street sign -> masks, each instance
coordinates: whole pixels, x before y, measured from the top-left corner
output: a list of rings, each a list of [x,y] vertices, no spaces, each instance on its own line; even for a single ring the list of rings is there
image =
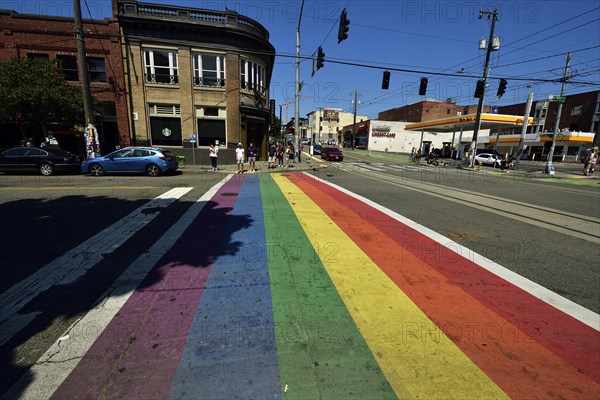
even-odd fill
[[[550,95],[549,97],[549,101],[554,102],[564,103],[566,99],[566,97],[564,96]]]
[[[192,134],[190,134],[189,141],[192,143],[196,143],[196,135]]]

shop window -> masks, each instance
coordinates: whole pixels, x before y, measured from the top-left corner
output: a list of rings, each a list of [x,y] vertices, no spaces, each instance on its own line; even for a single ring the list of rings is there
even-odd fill
[[[76,56],[66,55],[57,55],[56,59],[58,63],[58,67],[65,77],[66,80],[71,81],[79,81]]]
[[[569,146],[567,151],[567,155],[570,156],[575,156],[579,154],[580,147],[578,146]]]
[[[204,54],[195,54],[193,58],[194,60],[194,85],[198,86],[221,87],[225,87],[225,59],[224,55]]]
[[[145,78],[147,83],[154,83],[176,85],[178,84],[178,53],[174,50],[147,50],[144,52],[145,64]]]
[[[198,134],[198,138],[197,138],[199,146],[208,146],[211,144],[224,145],[226,142],[226,125],[225,120],[213,119],[197,119]]]

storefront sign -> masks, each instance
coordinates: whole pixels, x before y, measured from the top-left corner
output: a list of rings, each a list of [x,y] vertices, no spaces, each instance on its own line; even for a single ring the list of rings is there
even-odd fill
[[[372,129],[372,136],[375,137],[380,137],[395,138],[396,134],[396,133],[391,132],[391,127],[387,125],[374,125]]]

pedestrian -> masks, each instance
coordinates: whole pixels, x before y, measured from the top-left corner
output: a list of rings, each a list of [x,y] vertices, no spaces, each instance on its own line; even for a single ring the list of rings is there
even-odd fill
[[[283,167],[284,165],[284,155],[285,151],[282,141],[278,142],[276,153],[277,158],[279,167]]]
[[[236,173],[243,173],[244,169],[244,165],[245,151],[243,147],[242,143],[238,143],[238,145],[235,152],[236,156],[236,165],[237,169]]]
[[[591,175],[594,173],[596,165],[597,165],[598,161],[598,155],[596,151],[592,151],[591,154],[591,158],[589,164],[589,168],[588,172],[590,176]]]
[[[250,143],[250,145],[247,150],[247,153],[249,165],[249,172],[252,173],[256,172],[255,169],[255,165],[256,159],[258,156],[258,150],[254,145],[254,143]]]
[[[304,143],[302,141],[299,144],[298,157],[298,161],[300,164],[301,160],[301,154],[303,150],[304,146]]]
[[[209,156],[211,163],[212,167],[212,171],[218,171],[217,162],[218,152],[218,148],[213,144],[211,144],[209,150]]]
[[[589,175],[590,165],[591,160],[592,158],[592,154],[591,150],[587,150],[585,155],[583,159],[584,166],[583,169],[583,173],[585,176]]]
[[[290,141],[289,141],[287,149],[288,159],[288,168],[292,168],[294,163],[295,155],[295,149],[293,143]]]
[[[268,154],[268,169],[270,169],[275,168],[275,164],[276,154],[277,149],[274,142],[272,142],[269,147]]]

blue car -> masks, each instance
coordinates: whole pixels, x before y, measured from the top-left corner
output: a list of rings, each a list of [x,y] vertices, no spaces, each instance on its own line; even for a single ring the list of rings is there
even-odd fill
[[[178,168],[177,158],[168,151],[160,148],[142,147],[128,147],[117,150],[105,156],[93,158],[87,160],[81,164],[81,169],[82,173],[97,176],[101,176],[105,174],[132,174],[141,173],[150,176],[157,176],[167,172],[175,172]]]

